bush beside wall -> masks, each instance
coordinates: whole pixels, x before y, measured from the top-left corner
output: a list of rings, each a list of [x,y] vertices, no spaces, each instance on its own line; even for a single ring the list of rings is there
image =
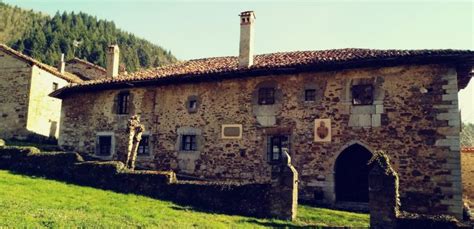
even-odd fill
[[[133,193],[172,201],[204,210],[258,217],[274,217],[269,213],[271,184],[248,184],[217,182],[191,181],[177,181],[175,172],[157,171],[131,171],[126,169],[123,163],[115,161],[100,162],[96,161],[84,161],[82,157],[76,153],[55,152],[49,153],[42,153],[35,147],[2,147],[0,151],[0,168],[24,174],[40,176],[64,181],[72,183],[125,193]]]

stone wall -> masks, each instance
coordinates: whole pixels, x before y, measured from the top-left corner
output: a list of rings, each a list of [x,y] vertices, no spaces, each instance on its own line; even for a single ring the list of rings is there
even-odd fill
[[[0,138],[4,138],[6,139],[14,137],[19,138],[26,137],[27,134],[26,129],[28,106],[28,101],[29,95],[31,75],[32,70],[30,65],[0,50],[0,131]]]
[[[388,152],[394,167],[400,174],[400,192],[403,209],[423,213],[445,213],[460,216],[462,208],[460,197],[460,168],[457,164],[459,152],[456,144],[459,135],[456,122],[457,102],[455,91],[456,72],[454,67],[438,65],[356,69],[327,72],[313,72],[285,75],[275,75],[198,83],[98,91],[70,95],[63,100],[62,124],[59,143],[68,149],[81,152],[94,153],[97,132],[112,132],[116,143],[114,155],[127,149],[124,135],[127,119],[133,114],[138,114],[150,135],[152,147],[150,156],[138,156],[137,165],[153,168],[169,169],[203,178],[221,180],[242,180],[256,182],[268,182],[271,178],[271,166],[267,159],[267,135],[282,134],[289,136],[291,157],[299,175],[300,198],[333,205],[336,200],[334,189],[334,168],[337,157],[344,149],[353,144],[360,144],[370,151],[381,150]],[[375,97],[373,105],[356,107],[351,104],[350,86],[371,82],[374,86]],[[321,118],[331,118],[332,141],[326,143],[314,142],[314,121]],[[127,90],[131,92],[130,115],[118,115],[114,113],[117,93]],[[274,84],[276,98],[275,105],[259,105],[256,98],[258,87]],[[179,145],[183,129],[197,134],[197,151],[181,151]],[[242,124],[242,138],[221,139],[221,128],[222,124]],[[315,102],[304,102],[304,89],[312,85],[318,92]],[[186,106],[191,98],[197,98],[197,109],[189,110]]]
[[[35,66],[32,66],[32,74],[29,93],[28,114],[26,129],[30,132],[41,136],[58,138],[61,112],[61,100],[56,98],[50,97],[49,95],[54,89],[52,84],[57,84],[58,88],[64,87],[68,82],[58,77]]]
[[[81,78],[92,79],[92,80],[97,79],[105,78],[106,77],[106,73],[105,69],[101,69],[96,67],[91,66],[90,64],[86,64],[79,61],[73,60],[67,61],[65,70],[81,77]]]
[[[297,175],[294,169],[279,171],[275,171],[275,182],[267,183],[210,182],[196,181],[177,181],[175,173],[168,171],[131,171],[125,168],[123,163],[115,161],[104,162],[92,161],[85,161],[78,153],[66,153],[62,152],[44,153],[33,147],[22,147],[0,146],[0,169],[7,169],[18,173],[45,177],[98,188],[111,190],[124,193],[133,193],[173,201],[177,203],[209,211],[258,217],[292,220],[296,218],[297,202],[296,198],[297,189],[296,185]],[[290,164],[281,168],[291,168]]]
[[[462,178],[463,192],[464,196],[468,198],[470,200],[471,204],[474,204],[474,151],[467,151],[461,153],[462,171]]]

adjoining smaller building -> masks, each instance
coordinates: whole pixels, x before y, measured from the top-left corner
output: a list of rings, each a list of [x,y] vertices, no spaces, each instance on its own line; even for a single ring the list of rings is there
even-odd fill
[[[49,93],[63,87],[69,83],[79,83],[83,81],[80,77],[65,71],[65,64],[63,59],[57,68],[45,64],[35,59],[14,50],[4,44],[0,44],[0,138],[8,139],[13,138],[19,139],[54,138],[58,138],[61,106],[61,100],[56,98],[50,97]]]
[[[105,78],[107,74],[107,70],[106,69],[102,67],[89,62],[86,60],[75,57],[72,59],[67,61],[65,70],[74,74],[80,77],[81,79],[86,80],[93,80]]]

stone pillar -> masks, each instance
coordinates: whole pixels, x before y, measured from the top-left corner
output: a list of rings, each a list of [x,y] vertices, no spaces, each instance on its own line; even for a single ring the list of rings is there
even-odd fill
[[[295,168],[291,164],[291,159],[288,153],[285,151],[283,156],[283,160],[281,164],[275,165],[272,166],[272,174],[271,189],[269,197],[270,199],[270,216],[276,218],[286,220],[294,220],[297,214],[298,198],[298,174]]]
[[[458,87],[457,72],[453,68],[441,77],[441,81],[445,83],[442,85],[443,93],[440,101],[433,105],[434,110],[437,113],[436,118],[438,120],[437,129],[437,133],[442,136],[435,141],[435,146],[444,149],[446,161],[442,165],[442,169],[449,171],[449,175],[440,176],[443,183],[449,183],[449,186],[444,185],[441,189],[444,198],[441,203],[447,207],[447,212],[438,212],[441,214],[449,214],[454,216],[459,219],[462,219],[462,210],[463,206],[462,201],[462,186],[460,148],[460,126],[461,122],[458,104]]]
[[[387,157],[378,155],[376,154],[370,163],[375,163],[369,174],[369,198],[370,220],[370,228],[395,228],[397,216],[399,211],[400,204],[398,190],[398,175],[391,167]]]

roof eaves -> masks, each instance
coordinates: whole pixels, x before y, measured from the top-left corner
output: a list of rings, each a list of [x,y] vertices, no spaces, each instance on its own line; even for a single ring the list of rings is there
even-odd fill
[[[63,79],[69,82],[76,82],[74,83],[83,82],[78,77],[71,73],[68,73],[75,76],[68,76],[52,69],[55,67],[53,67],[45,64],[33,58],[19,52],[5,45],[0,43],[0,49],[1,49],[10,54],[20,59],[21,60],[25,61],[31,65],[34,65],[41,69],[46,71]],[[72,78],[76,77],[79,79],[74,79]]]
[[[62,90],[51,93],[53,97],[61,98],[67,94],[77,91],[90,90],[98,90],[120,88],[138,86],[146,86],[156,84],[183,83],[190,83],[221,80],[233,78],[240,78],[252,76],[267,75],[274,75],[285,74],[295,72],[320,71],[328,71],[340,69],[347,69],[365,67],[384,67],[408,64],[435,64],[437,63],[450,64],[456,63],[460,61],[464,62],[474,59],[474,55],[470,54],[466,57],[465,53],[446,54],[442,53],[431,56],[421,55],[390,57],[375,57],[351,60],[335,60],[331,62],[319,63],[312,61],[301,63],[295,63],[279,66],[269,68],[265,66],[241,69],[223,69],[219,71],[215,71],[168,75],[163,77],[158,75],[149,77],[122,79],[116,81],[94,82],[87,83],[83,85],[79,84],[74,86],[64,88]]]

